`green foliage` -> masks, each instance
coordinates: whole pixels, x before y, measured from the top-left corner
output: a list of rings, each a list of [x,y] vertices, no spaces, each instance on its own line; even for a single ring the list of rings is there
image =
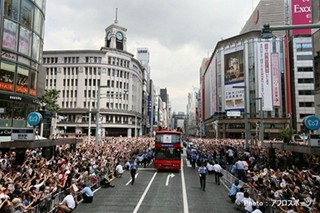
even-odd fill
[[[287,128],[283,130],[280,134],[280,135],[282,138],[284,142],[288,142],[290,141],[292,137],[295,132],[295,130],[291,128]]]
[[[53,113],[54,114],[59,112],[60,111],[60,107],[57,103],[57,101],[60,95],[60,91],[56,90],[57,89],[48,90],[46,89],[43,97],[42,98],[42,102],[45,106],[45,109]]]

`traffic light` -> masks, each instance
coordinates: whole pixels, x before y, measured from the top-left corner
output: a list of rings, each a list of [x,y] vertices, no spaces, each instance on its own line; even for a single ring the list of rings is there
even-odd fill
[[[270,26],[269,24],[265,24],[262,29],[261,33],[261,37],[265,39],[268,39],[273,37],[272,30],[271,31]]]

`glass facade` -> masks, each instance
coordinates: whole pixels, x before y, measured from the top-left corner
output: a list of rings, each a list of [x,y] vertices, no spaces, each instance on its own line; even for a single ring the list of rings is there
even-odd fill
[[[41,96],[44,88],[40,89],[40,94],[38,85],[39,81],[45,81],[45,79],[38,79],[40,75],[43,45],[45,14],[45,0],[0,0],[0,22],[0,48],[1,52],[0,65],[0,127],[21,127],[26,126],[26,116],[32,111],[36,110],[39,102],[37,97]]]

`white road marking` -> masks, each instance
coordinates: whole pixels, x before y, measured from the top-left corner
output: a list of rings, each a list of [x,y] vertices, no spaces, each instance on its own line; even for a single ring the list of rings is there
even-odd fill
[[[125,184],[128,185],[131,183],[132,179],[131,179]],[[136,179],[139,173],[136,173],[135,178]]]
[[[186,163],[187,167],[192,167],[192,166],[189,161],[190,160],[186,159]]]
[[[157,174],[157,172],[155,172],[147,187],[144,192],[139,201],[133,212],[133,213],[137,213],[147,193],[154,179]]]
[[[169,179],[174,177],[175,176],[172,172],[171,174],[167,176],[166,183],[165,185],[168,186],[169,182]]]
[[[183,161],[181,158],[181,171],[182,187],[183,199],[184,213],[189,213],[188,208],[188,203],[186,190],[185,181],[184,174],[183,165]]]

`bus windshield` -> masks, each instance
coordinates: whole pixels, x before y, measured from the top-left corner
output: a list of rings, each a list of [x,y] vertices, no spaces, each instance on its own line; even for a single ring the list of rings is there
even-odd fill
[[[155,150],[155,159],[163,160],[168,159],[176,160],[180,160],[181,156],[180,149],[178,149],[171,147],[156,147]]]
[[[179,143],[181,140],[181,136],[178,134],[156,134],[155,141],[157,143]]]

